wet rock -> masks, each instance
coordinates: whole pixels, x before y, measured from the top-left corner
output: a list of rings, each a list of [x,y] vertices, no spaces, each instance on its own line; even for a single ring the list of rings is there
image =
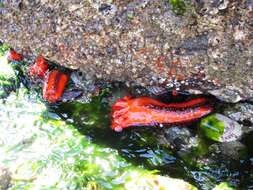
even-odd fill
[[[173,4],[174,1],[156,0],[126,1],[87,1],[47,1],[43,0],[33,1],[11,1],[3,0],[0,9],[0,40],[5,41],[28,57],[32,57],[41,54],[50,60],[66,67],[83,71],[87,76],[87,80],[94,81],[102,79],[109,82],[114,81],[122,81],[129,85],[134,85],[146,87],[155,86],[172,89],[187,90],[192,92],[211,93],[223,100],[231,102],[253,98],[253,80],[252,53],[253,49],[252,26],[252,3],[247,0],[238,1],[218,0],[211,1],[205,0],[196,1],[192,0],[184,1],[180,4]],[[183,12],[176,14],[175,8],[183,8]]]
[[[240,142],[238,141],[234,141],[232,142],[216,143],[212,145],[209,147],[209,151],[212,155],[217,157],[218,156],[219,158],[224,160],[224,159],[239,160],[245,158],[245,154],[246,156],[247,154],[246,146]]]
[[[193,166],[197,167],[198,169],[193,171],[193,175],[195,179],[199,179],[199,183],[201,184],[201,189],[211,189],[215,187],[212,185],[210,186],[212,180],[219,181],[227,181],[232,183],[235,187],[238,182],[237,180],[243,177],[248,175],[247,172],[238,173],[238,169],[240,170],[244,167],[246,161],[247,163],[247,158],[248,154],[247,147],[239,141],[234,141],[232,142],[214,143],[210,146],[207,146],[204,151],[204,154],[193,155],[189,154],[188,157],[191,156],[190,160],[196,157],[196,162]]]
[[[7,190],[10,184],[11,179],[10,172],[5,168],[1,166],[0,167],[0,190]]]
[[[196,136],[192,133],[190,129],[186,128],[178,127],[169,127],[171,128],[166,128],[161,131],[161,135],[158,138],[159,143],[170,147],[171,148],[177,151],[181,151],[188,150],[194,147],[198,146],[198,141]]]
[[[238,123],[229,118],[224,116],[225,115],[218,114],[214,114],[202,119],[200,126],[200,129],[203,134],[208,138],[215,141],[222,142],[228,142],[235,141],[241,138],[242,134],[242,126]]]

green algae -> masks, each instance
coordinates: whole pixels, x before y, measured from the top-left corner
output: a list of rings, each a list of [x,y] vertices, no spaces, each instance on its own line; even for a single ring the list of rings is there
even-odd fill
[[[1,1],[0,4],[0,8],[4,8],[4,5]]]
[[[169,0],[170,5],[171,4],[173,12],[178,15],[183,15],[186,11],[187,6],[184,0]]]
[[[206,137],[215,141],[219,141],[219,140],[221,137],[223,135],[225,126],[224,127],[224,122],[220,121],[219,118],[218,120],[215,114],[213,115],[211,115],[203,119],[202,120],[200,125],[200,129]]]
[[[9,45],[5,43],[1,44],[3,45],[0,44],[0,56],[4,56],[6,52],[10,49]]]
[[[18,80],[18,78],[16,74],[14,69],[13,68],[8,62],[6,56],[4,56],[7,49],[8,48],[0,48],[0,85],[0,98],[2,98],[8,96],[9,93],[17,88],[19,83]]]

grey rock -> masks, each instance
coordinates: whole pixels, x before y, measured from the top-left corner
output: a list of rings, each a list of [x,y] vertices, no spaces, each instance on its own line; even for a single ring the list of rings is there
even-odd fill
[[[38,0],[34,1],[26,0],[21,1],[4,0],[0,9],[0,40],[8,43],[28,57],[34,57],[40,53],[50,60],[72,69],[78,69],[84,72],[89,80],[94,81],[102,79],[106,81],[122,81],[129,85],[138,85],[146,87],[157,86],[171,89],[186,90],[193,92],[210,93],[225,101],[232,102],[253,98],[253,42],[252,3],[248,0],[237,1],[233,0],[216,0],[212,1],[204,0],[197,1],[193,0],[186,1],[186,12],[181,16],[176,15],[167,0],[93,1],[84,0],[68,1]]]
[[[247,124],[246,128],[247,127],[253,127],[253,105],[249,103],[239,103],[237,104],[231,105],[224,110],[224,114],[234,120],[243,124]]]
[[[218,157],[222,159],[228,159],[228,158],[232,160],[239,160],[245,157],[245,153],[247,152],[246,147],[245,145],[238,141],[234,141],[232,142],[216,143],[210,146],[209,149],[209,154],[211,154],[216,157]]]
[[[239,167],[240,167],[240,162],[246,159],[248,155],[248,151],[246,146],[240,142],[238,141],[234,141],[232,142],[216,143],[208,147],[206,154],[198,157],[196,161],[197,161],[198,168],[199,167],[209,168],[210,174],[211,176],[215,175],[216,177],[218,176],[222,177],[227,172],[231,173],[232,168]]]
[[[168,128],[164,128],[158,138],[157,138],[160,144],[168,146],[172,149],[179,151],[184,151],[189,150],[194,147],[197,147],[198,145],[198,140],[197,138],[191,130],[187,128],[177,127],[172,127]]]

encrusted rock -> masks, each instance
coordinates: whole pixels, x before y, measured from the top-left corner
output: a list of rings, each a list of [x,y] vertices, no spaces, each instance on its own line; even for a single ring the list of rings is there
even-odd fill
[[[136,0],[124,1],[120,0],[110,1],[77,0],[73,1],[66,0],[62,1],[43,0],[29,1],[3,0],[0,7],[0,40],[5,41],[15,48],[19,49],[25,56],[32,57],[41,54],[45,56],[50,60],[72,69],[79,69],[85,73],[87,79],[94,81],[101,79],[108,81],[123,81],[130,85],[153,86],[186,90],[193,92],[209,92],[220,98],[229,102],[235,102],[253,97],[253,43],[252,32],[253,28],[252,17],[252,2],[248,0],[216,0],[212,1],[204,0],[186,0],[181,6],[181,15],[177,15],[168,0]]]

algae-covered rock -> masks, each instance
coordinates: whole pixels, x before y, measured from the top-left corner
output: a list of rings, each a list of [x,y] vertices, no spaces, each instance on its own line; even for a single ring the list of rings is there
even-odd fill
[[[200,129],[203,134],[210,139],[221,142],[228,142],[237,140],[241,138],[242,132],[242,128],[240,124],[223,115],[219,114],[213,114],[201,120]]]
[[[22,88],[15,93],[11,93],[5,100],[0,100],[0,156],[0,164],[5,166],[10,171],[12,178],[9,190],[16,190],[25,189],[29,190],[46,189],[108,189],[151,189],[172,189],[176,186],[178,190],[195,189],[193,186],[181,180],[173,179],[169,177],[157,175],[140,167],[137,167],[129,163],[120,156],[116,150],[92,143],[89,139],[82,135],[71,125],[67,124],[46,110],[45,106],[37,97],[33,92],[28,92],[26,89]]]

